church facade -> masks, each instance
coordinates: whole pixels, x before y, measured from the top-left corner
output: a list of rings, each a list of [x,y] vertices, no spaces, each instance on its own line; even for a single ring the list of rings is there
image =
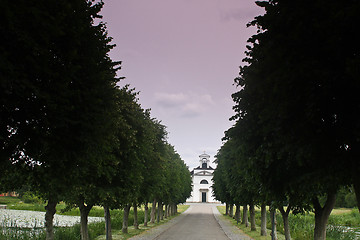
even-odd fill
[[[213,196],[212,190],[212,186],[213,182],[212,181],[213,173],[215,169],[210,166],[210,155],[204,153],[199,156],[200,160],[199,161],[200,163],[198,167],[194,168],[191,172],[193,188],[192,189],[191,195],[187,200],[187,202],[217,202]]]

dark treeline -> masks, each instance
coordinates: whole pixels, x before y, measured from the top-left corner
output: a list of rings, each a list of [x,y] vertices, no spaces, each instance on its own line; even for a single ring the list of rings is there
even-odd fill
[[[249,25],[257,27],[258,32],[248,40],[249,44],[245,59],[235,83],[240,89],[233,94],[235,116],[231,119],[237,121],[225,134],[225,142],[217,154],[217,168],[214,174],[214,191],[217,199],[237,208],[241,205],[245,206],[245,216],[250,205],[250,226],[255,229],[254,214],[254,206],[270,206],[271,214],[277,208],[283,216],[286,239],[290,239],[288,217],[290,212],[295,214],[312,210],[315,214],[314,239],[326,239],[326,227],[329,216],[335,204],[336,193],[345,189],[353,189],[357,197],[357,204],[360,210],[360,85],[360,60],[359,35],[355,26],[360,20],[360,2],[353,0],[346,1],[302,0],[285,1],[281,0],[257,1],[258,6],[265,8],[265,14],[254,19]],[[266,209],[262,214],[265,220]]]
[[[98,20],[103,3],[89,0],[74,0],[18,1],[2,0],[0,59],[0,143],[0,191],[4,192],[17,189],[26,184],[30,186],[32,191],[47,200],[46,213],[46,231],[47,239],[53,239],[53,219],[57,203],[63,201],[72,206],[79,207],[81,214],[81,239],[88,239],[87,220],[90,209],[95,205],[104,206],[108,239],[111,237],[111,220],[108,209],[124,208],[123,232],[127,232],[127,218],[130,208],[145,204],[145,225],[149,221],[155,222],[155,212],[148,213],[148,202],[153,203],[153,209],[158,205],[162,209],[163,204],[173,214],[176,210],[176,205],[185,201],[191,191],[191,178],[187,167],[171,145],[166,141],[167,133],[164,125],[150,116],[150,111],[142,109],[137,99],[137,93],[128,86],[118,87],[119,79],[116,75],[121,63],[112,61],[107,54],[114,47],[103,23]]]

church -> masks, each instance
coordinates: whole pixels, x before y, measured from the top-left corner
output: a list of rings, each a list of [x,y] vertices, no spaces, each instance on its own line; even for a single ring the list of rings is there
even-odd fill
[[[200,162],[199,166],[195,168],[191,171],[192,181],[193,188],[192,189],[191,195],[187,200],[187,202],[217,202],[213,196],[212,190],[212,186],[213,182],[212,181],[213,173],[215,169],[210,166],[210,155],[209,155],[204,152],[204,153],[199,156],[199,162]]]

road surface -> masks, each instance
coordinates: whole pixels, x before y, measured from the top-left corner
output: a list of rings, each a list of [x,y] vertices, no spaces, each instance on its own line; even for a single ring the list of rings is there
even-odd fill
[[[238,229],[230,224],[228,221],[223,219],[217,209],[215,204],[200,203],[198,204],[191,204],[188,210],[179,216],[173,219],[167,224],[162,225],[144,234],[133,237],[132,240],[213,240],[244,240],[251,239],[246,236],[242,235]]]
[[[210,239],[219,240],[229,240],[225,233],[221,228],[214,216],[212,210],[212,206],[205,204],[199,205],[193,205],[192,207],[183,219],[178,223],[168,229],[159,235],[155,240],[169,240],[184,239],[182,240],[191,239],[204,239],[212,240]]]

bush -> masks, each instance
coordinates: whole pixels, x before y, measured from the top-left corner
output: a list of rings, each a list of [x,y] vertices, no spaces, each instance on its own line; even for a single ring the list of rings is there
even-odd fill
[[[22,196],[22,198],[21,198],[24,203],[40,204],[44,202],[42,199],[31,192],[27,191],[29,192],[25,192]]]
[[[354,192],[353,187],[344,187],[340,189],[337,194],[335,206],[337,208],[353,208],[357,206],[357,204],[356,197]]]
[[[357,201],[356,196],[354,192],[350,192],[352,193],[348,193],[345,197],[345,207],[348,208],[353,208],[357,206]]]
[[[360,226],[360,215],[357,209],[353,209],[350,213],[346,213],[339,215],[330,215],[329,221],[328,224],[331,225],[343,226],[352,227],[356,227]]]

